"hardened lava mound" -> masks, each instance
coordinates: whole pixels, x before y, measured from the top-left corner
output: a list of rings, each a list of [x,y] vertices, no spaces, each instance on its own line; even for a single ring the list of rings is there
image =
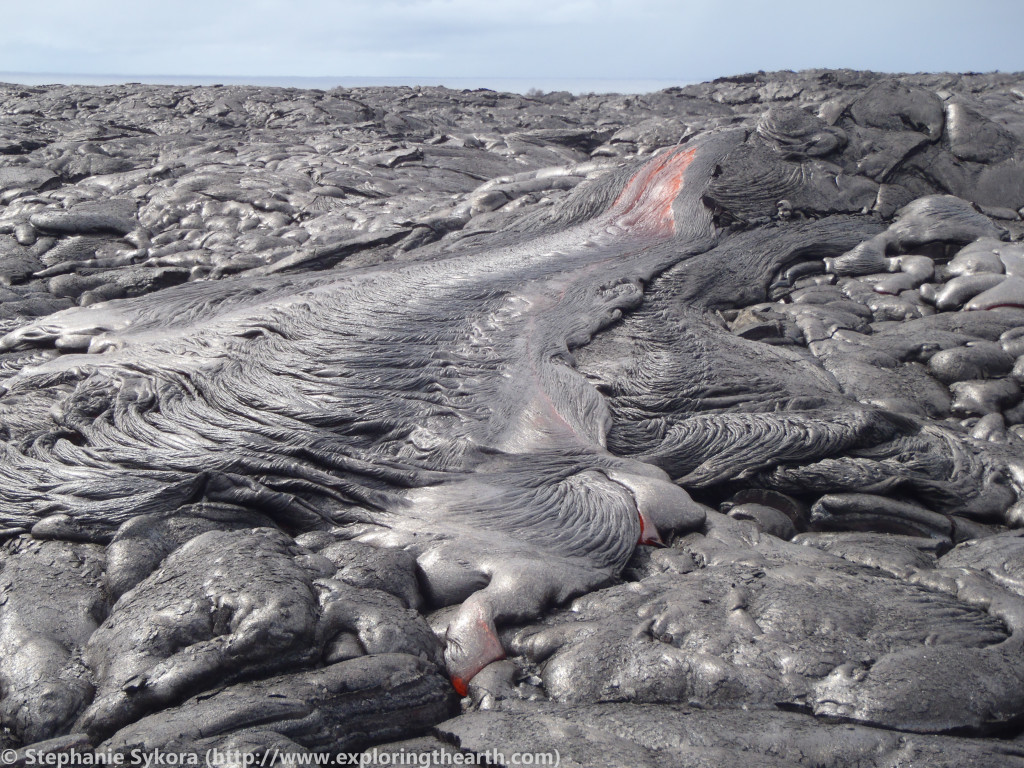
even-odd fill
[[[747,75],[643,96],[498,93],[421,88],[314,91],[230,86],[0,87],[0,720],[4,745],[21,751],[203,754],[214,748],[253,756],[398,748],[486,754],[558,750],[562,766],[1024,765],[1024,77],[1013,75],[880,75],[840,70]]]

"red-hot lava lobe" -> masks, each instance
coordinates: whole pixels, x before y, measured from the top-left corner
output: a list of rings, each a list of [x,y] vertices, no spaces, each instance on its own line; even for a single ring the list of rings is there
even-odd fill
[[[648,162],[631,178],[606,215],[612,222],[628,232],[643,236],[665,238],[675,235],[673,204],[683,185],[686,170],[692,162],[697,151],[696,147],[686,150],[669,151]]]

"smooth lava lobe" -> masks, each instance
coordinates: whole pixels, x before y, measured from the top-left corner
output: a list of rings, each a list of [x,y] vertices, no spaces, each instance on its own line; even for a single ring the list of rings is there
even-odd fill
[[[652,243],[675,235],[673,204],[683,184],[684,173],[695,155],[695,148],[686,151],[668,152],[646,164],[627,183],[606,214],[583,231],[588,237],[583,248],[596,249],[607,245],[607,236],[644,239]],[[454,686],[461,696],[467,694],[469,680],[484,666],[505,656],[494,628],[493,611],[484,610],[470,620],[454,625],[461,634],[476,636],[457,641],[449,629],[449,647],[473,649],[458,656],[449,652],[449,662]],[[551,350],[546,350],[543,359],[531,365],[529,380],[537,386],[536,401],[524,410],[535,414],[530,423],[531,431],[551,437],[561,431],[568,431],[572,437],[587,443],[586,429],[573,428],[573,415],[559,412],[553,395],[543,391],[543,378],[537,368],[551,360]],[[656,523],[639,503],[636,508],[639,527],[637,543],[645,545],[663,545]],[[560,288],[555,302],[545,301],[542,295],[531,295],[531,315],[539,310],[548,312],[564,301],[569,290],[568,286]],[[539,324],[531,318],[526,327],[527,342],[537,333]],[[589,265],[571,277],[577,280],[593,273],[595,265]],[[536,356],[536,349],[527,349],[527,358]],[[599,442],[603,447],[603,435],[598,435]]]
[[[528,283],[515,299],[523,307],[515,314],[519,330],[511,341],[520,351],[521,371],[508,377],[511,387],[502,393],[500,401],[515,403],[523,418],[495,419],[500,429],[491,445],[505,454],[571,456],[602,467],[600,471],[578,472],[573,478],[587,477],[586,485],[565,496],[535,524],[545,526],[544,539],[533,532],[533,522],[515,533],[540,545],[551,532],[562,540],[588,541],[592,561],[600,559],[604,568],[583,576],[576,589],[564,589],[581,576],[562,577],[556,587],[549,578],[553,552],[544,558],[547,565],[522,563],[522,570],[507,582],[501,575],[506,566],[486,562],[477,567],[491,578],[487,587],[471,595],[447,630],[449,668],[456,690],[464,694],[469,680],[484,666],[505,656],[494,627],[495,620],[521,620],[553,600],[559,601],[619,571],[637,543],[660,546],[659,523],[676,529],[689,513],[691,525],[700,521],[689,497],[656,468],[616,458],[604,452],[604,443],[609,421],[602,399],[571,367],[570,347],[583,343],[626,308],[640,301],[640,284],[662,268],[653,246],[675,236],[673,205],[683,185],[684,175],[697,150],[670,152],[651,161],[630,178],[607,212],[588,223],[560,234],[553,250],[559,260],[558,271],[542,282]],[[643,270],[618,283],[620,290],[610,292],[613,305],[604,311],[593,301],[607,291],[609,277],[631,262]],[[585,329],[557,328],[558,321],[591,322]],[[521,247],[535,252],[537,240]],[[454,556],[472,559],[464,549]],[[431,492],[433,503],[444,502]],[[576,570],[576,562],[562,564]]]

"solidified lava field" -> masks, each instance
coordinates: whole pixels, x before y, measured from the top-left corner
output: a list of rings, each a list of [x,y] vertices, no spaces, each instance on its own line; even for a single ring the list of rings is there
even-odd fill
[[[842,70],[751,74],[644,95],[520,95],[435,88],[290,89],[234,86],[0,86],[0,742],[24,766],[44,755],[234,754],[231,764],[273,764],[298,753],[433,752],[433,761],[556,752],[561,766],[1024,766],[1024,74],[894,76]]]

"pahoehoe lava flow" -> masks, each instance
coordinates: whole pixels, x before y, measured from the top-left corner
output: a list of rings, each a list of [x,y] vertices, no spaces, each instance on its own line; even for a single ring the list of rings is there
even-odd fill
[[[1024,209],[1022,139],[963,99],[879,78],[809,108],[779,103],[666,140],[603,168],[498,178],[443,215],[351,236],[333,250],[277,242],[277,258],[179,274],[169,285],[108,299],[97,282],[95,299],[6,325],[0,344],[0,525],[4,538],[0,719],[19,745],[84,733],[82,744],[120,749],[174,745],[179,724],[209,717],[222,724],[187,743],[244,734],[250,750],[281,742],[326,751],[418,734],[454,712],[440,669],[463,697],[478,674],[492,685],[508,652],[530,667],[550,709],[505,711],[536,733],[601,702],[775,707],[916,733],[994,733],[1024,719],[1019,573],[982,583],[998,566],[964,566],[960,543],[995,541],[1024,520],[1020,384],[1024,377],[1024,262],[1016,209]],[[49,201],[44,170],[0,165],[0,183],[36,187],[6,198],[18,247],[53,253],[36,271],[61,290],[101,268],[103,238],[145,238],[117,269],[166,269],[196,249],[155,245],[156,224],[141,236],[133,201]],[[905,635],[866,629],[845,645],[820,627],[805,644],[781,614],[858,590],[873,589],[897,606],[928,603]],[[897,676],[905,668],[933,681],[941,664],[974,670],[958,690],[985,689],[984,701],[921,708]],[[226,210],[228,190],[165,168],[145,177],[150,202],[210,191],[194,210]],[[698,617],[709,632],[749,633],[750,647],[667,660],[698,640],[684,616]],[[382,169],[421,161],[438,143],[381,153]],[[254,218],[282,217],[292,204],[248,194]],[[356,181],[321,183],[319,201],[353,196]],[[515,206],[515,199],[559,188],[553,204]],[[467,744],[485,731],[462,719],[450,731]],[[581,145],[579,138],[541,130],[536,141]],[[76,611],[60,614],[61,588],[76,596]],[[494,222],[471,230],[466,221],[481,214]],[[706,605],[729,603],[728,621]],[[860,623],[873,611],[852,599]],[[692,592],[711,596],[688,612]],[[735,660],[759,649],[749,669]],[[951,549],[948,573],[934,566]],[[343,260],[362,251],[387,257]]]

